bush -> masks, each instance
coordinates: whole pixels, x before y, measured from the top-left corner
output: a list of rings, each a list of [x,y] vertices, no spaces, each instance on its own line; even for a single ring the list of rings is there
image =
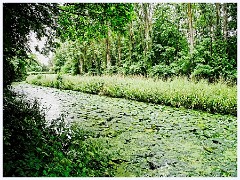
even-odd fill
[[[214,69],[210,66],[208,65],[198,64],[194,70],[192,74],[192,78],[196,79],[197,80],[204,79],[208,79],[210,80],[212,76],[213,79],[213,75]]]
[[[129,68],[129,73],[128,71],[129,75],[140,75],[141,73],[141,75],[145,74],[146,70],[146,67],[141,63],[134,63],[136,64],[132,64]]]
[[[150,77],[156,77],[165,79],[165,80],[175,75],[175,73],[174,69],[170,66],[159,64],[161,65],[157,65],[153,66],[149,73]]]
[[[192,61],[191,59],[193,58],[189,55],[183,55],[179,60],[178,65],[179,63],[180,69],[179,73],[182,75],[190,75],[191,71],[192,73],[192,67],[193,69],[192,64],[191,60]]]
[[[31,103],[24,100],[24,97],[19,96],[11,91],[8,90],[4,92],[4,102],[3,111],[4,115],[3,124],[3,148],[4,152],[3,157],[3,175],[8,177],[15,176],[39,177],[43,176],[58,177],[83,176],[112,176],[113,172],[108,163],[111,156],[105,152],[102,146],[105,142],[100,142],[95,139],[93,133],[84,131],[79,128],[77,124],[66,124],[63,117],[47,122],[44,117],[43,113],[39,111],[38,103],[35,101]]]
[[[108,67],[108,68],[104,70],[103,74],[107,74],[105,75],[110,74],[108,75],[116,74],[118,70],[118,67],[116,66],[112,66]]]

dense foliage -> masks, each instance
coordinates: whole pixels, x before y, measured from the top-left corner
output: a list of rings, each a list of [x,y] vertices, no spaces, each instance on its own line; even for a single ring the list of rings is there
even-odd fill
[[[74,129],[69,129],[59,122],[59,119],[47,127],[43,115],[39,112],[39,108],[33,103],[28,103],[12,93],[9,89],[12,82],[24,79],[26,72],[35,71],[43,71],[48,69],[36,61],[35,57],[29,54],[30,48],[28,42],[33,31],[39,41],[43,37],[47,37],[45,47],[42,51],[44,54],[56,47],[55,36],[64,25],[64,22],[67,27],[71,27],[66,20],[72,12],[79,14],[85,13],[85,10],[94,6],[92,13],[86,13],[86,16],[94,18],[103,18],[101,24],[107,27],[118,24],[123,24],[127,18],[114,21],[115,19],[109,17],[125,17],[127,12],[131,9],[131,5],[117,4],[76,4],[67,4],[63,8],[60,4],[44,3],[3,3],[3,43],[3,52],[4,102],[4,176],[109,176],[112,174],[107,170],[109,156],[100,150],[97,141],[94,146],[94,141],[89,140],[85,143],[83,139],[89,135],[85,132],[81,132],[78,128]],[[62,129],[64,131],[57,134],[52,128]],[[68,136],[68,132],[72,132],[70,141]],[[117,26],[116,30],[121,31],[121,26]],[[63,25],[59,28],[58,21]],[[71,32],[67,30],[69,38]],[[65,21],[61,22],[62,17]],[[64,35],[60,36],[64,39]]]
[[[27,77],[27,74],[31,73],[35,72],[34,73],[38,72],[40,73],[49,72],[49,68],[48,66],[43,64],[38,61],[35,54],[27,54],[27,56],[25,57],[18,57],[16,56],[12,58],[10,62],[13,69],[14,70],[10,73],[14,73],[15,74],[14,81],[21,81]]]
[[[3,6],[3,68],[3,77],[4,87],[11,84],[12,81],[17,80],[22,78],[22,74],[26,73],[26,58],[28,57],[29,47],[28,41],[29,41],[31,31],[35,32],[38,39],[44,36],[48,37],[48,39],[45,50],[50,49],[54,47],[53,39],[54,33],[54,26],[56,29],[55,17],[58,13],[57,4],[50,4],[12,3],[4,3]],[[17,70],[14,66],[14,62],[17,62]]]
[[[237,27],[236,15],[237,9],[237,5],[232,3],[222,4],[218,3],[210,4],[195,3],[191,4],[132,4],[133,8],[129,9],[131,13],[123,23],[119,23],[117,26],[111,22],[112,27],[117,27],[121,26],[122,30],[121,34],[116,28],[109,28],[103,22],[102,16],[95,18],[88,18],[101,12],[105,9],[97,5],[80,6],[88,13],[80,16],[69,16],[77,13],[78,5],[61,8],[71,9],[60,16],[59,26],[65,31],[61,31],[61,36],[65,36],[69,37],[66,42],[61,43],[52,60],[53,64],[53,71],[72,74],[72,75],[88,73],[93,74],[106,74],[118,73],[128,75],[135,75],[154,76],[166,78],[174,76],[185,75],[197,79],[205,78],[212,82],[220,78],[227,80],[236,81],[237,75],[237,45],[237,35],[236,31]],[[123,18],[119,15],[115,17],[116,9],[113,5],[109,10],[106,4],[106,18],[113,13],[113,21],[118,23]]]
[[[51,71],[58,75],[41,75],[31,76],[26,80],[30,83],[58,88],[78,90],[89,93],[132,99],[146,102],[161,103],[177,107],[183,107],[217,113],[236,115],[236,86],[227,86],[224,82],[210,85],[204,81],[198,83],[190,82],[184,79],[176,79],[171,77],[183,75],[195,81],[203,78],[211,82],[220,80],[236,82],[237,74],[237,3],[213,4],[192,3],[176,4],[157,4],[141,3],[137,4],[125,3],[66,3],[62,4],[44,3],[3,3],[3,111],[4,115],[3,120],[3,164],[4,176],[113,176],[109,162],[110,155],[102,149],[103,142],[95,141],[93,133],[82,131],[78,126],[65,124],[62,117],[47,123],[36,102],[28,102],[11,91],[11,82],[23,80],[29,72]],[[50,63],[51,67],[47,67],[38,62],[35,57],[30,51],[29,42],[31,33],[35,33],[38,40],[46,36],[45,48],[41,50],[43,54],[47,54],[49,50],[55,50],[54,56]],[[109,74],[138,75],[155,78],[139,79],[99,76],[92,77],[70,76],[61,74],[81,75],[86,74],[96,75]],[[163,80],[156,80],[160,76]]]
[[[57,177],[80,176],[112,176],[111,165],[108,164],[111,155],[107,156],[102,146],[104,143],[94,140],[94,134],[80,129],[77,125],[72,124],[71,126],[65,122],[63,117],[49,122],[45,120],[43,113],[39,111],[39,105],[35,102],[29,102],[22,97],[20,97],[11,91],[8,91],[4,97],[4,104],[3,113],[4,113],[3,148],[4,152],[3,157],[3,176],[10,176],[37,177],[46,176]]]
[[[140,101],[168,105],[175,107],[185,107],[185,108],[202,110],[214,113],[228,114],[237,115],[237,91],[236,86],[231,87],[221,82],[213,84],[209,84],[205,81],[201,81],[197,83],[192,82],[182,78],[176,78],[172,80],[165,81],[148,78],[148,79],[136,77],[132,78],[128,77],[112,76],[90,76],[50,75],[44,74],[46,75],[32,75],[27,78],[27,82],[32,84],[53,87],[63,89],[74,90],[94,94],[104,95],[112,97],[125,98]]]
[[[40,72],[44,73],[45,72],[49,72],[49,67],[47,65],[43,64],[40,62],[39,61],[36,56],[35,54],[29,54],[27,59],[26,57],[25,60],[25,64],[26,62],[25,68],[26,66],[26,71],[27,73],[32,72]]]
[[[222,4],[218,3],[211,4],[193,3],[174,4],[164,3],[151,4],[147,3],[132,4],[128,3],[122,4],[110,3],[106,4],[90,3],[68,3],[64,4],[4,4],[4,78],[4,85],[10,84],[14,80],[22,79],[21,74],[25,72],[27,52],[29,48],[27,44],[30,32],[36,32],[37,38],[40,39],[44,36],[48,37],[48,45],[46,49],[50,49],[55,47],[53,41],[54,35],[58,34],[58,39],[62,41],[59,48],[57,48],[51,64],[51,69],[55,72],[68,73],[73,75],[89,73],[92,74],[110,74],[117,73],[129,75],[135,75],[154,76],[166,78],[174,76],[185,75],[197,79],[205,78],[212,82],[220,78],[236,82],[237,74],[236,68],[237,64],[237,4],[231,3]],[[17,69],[13,64],[17,59]]]

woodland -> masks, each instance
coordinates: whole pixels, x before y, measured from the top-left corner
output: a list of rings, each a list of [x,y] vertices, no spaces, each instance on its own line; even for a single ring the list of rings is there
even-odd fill
[[[8,177],[86,177],[119,177],[141,176],[160,177],[197,177],[201,176],[224,177],[237,177],[237,171],[237,3],[59,3],[3,3],[3,176]],[[49,57],[48,64],[43,64],[30,49],[31,33],[39,40],[46,39],[44,48],[35,47],[36,51]],[[56,118],[48,119],[50,110],[46,111],[42,108],[43,100],[49,107],[57,105],[61,115]],[[48,56],[51,51],[53,56]]]

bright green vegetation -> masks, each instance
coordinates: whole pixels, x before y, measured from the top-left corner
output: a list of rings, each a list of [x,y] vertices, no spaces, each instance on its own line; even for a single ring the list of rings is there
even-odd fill
[[[71,126],[65,122],[63,118],[56,119],[49,122],[45,120],[43,112],[40,112],[37,102],[30,103],[12,92],[5,92],[4,101],[4,119],[3,123],[4,127],[3,131],[4,139],[3,146],[4,150],[3,163],[3,176],[30,177],[40,177],[44,176],[51,177],[87,176],[112,176],[112,168],[108,163],[111,156],[106,153],[107,145],[100,140],[95,140],[91,138],[95,133],[81,129],[78,125],[71,124]]]
[[[225,80],[236,82],[237,76],[237,3],[132,3],[92,3],[48,4],[20,4],[4,4],[4,63],[4,83],[8,84],[14,80],[19,80],[26,71],[38,71],[50,69],[53,73],[73,74],[71,75],[84,74],[110,74],[139,75],[166,78],[182,75],[199,79],[203,78],[213,82],[218,81],[220,77]],[[38,39],[44,36],[48,38],[47,45],[42,51],[46,53],[49,49],[54,50],[54,54],[47,68],[41,67],[34,56],[27,53],[28,48],[27,44],[30,32],[35,32]],[[50,33],[44,28],[49,27]],[[12,32],[12,27],[15,27]],[[24,19],[27,21],[20,21]]]
[[[197,109],[215,113],[228,114],[237,115],[237,90],[236,86],[229,86],[222,82],[210,84],[205,81],[195,82],[190,81],[185,78],[175,78],[171,80],[165,81],[158,79],[135,77],[109,76],[81,76],[59,75],[46,75],[31,75],[26,80],[28,83],[45,86],[78,91],[94,94],[104,95],[112,97],[121,97],[134,100],[154,103],[168,105],[175,107],[183,107],[191,109]]]
[[[109,159],[106,163],[114,169],[112,175],[116,177],[121,176],[128,177],[132,176],[169,177],[197,177],[201,176],[208,177],[235,177],[237,174],[237,117],[226,115],[217,115],[191,110],[176,108],[148,103],[134,101],[121,98],[112,98],[104,96],[93,95],[69,90],[61,90],[53,88],[35,86],[27,84],[20,84],[15,87],[29,94],[29,97],[33,97],[38,93],[39,101],[43,97],[49,99],[54,96],[58,100],[61,111],[65,115],[64,119],[70,122],[75,122],[79,128],[87,131],[94,132],[88,142],[95,141],[100,143]],[[97,151],[103,152],[100,148]]]
[[[80,3],[3,3],[3,112],[4,176],[191,176],[236,176],[236,127],[237,95],[236,91],[237,69],[237,3]],[[68,126],[62,123],[63,119],[52,120],[52,126],[46,126],[46,121],[36,104],[29,103],[11,92],[13,82],[25,80],[27,74],[33,74],[26,79],[29,83],[58,88],[57,92],[68,89],[94,94],[115,97],[124,103],[120,104],[127,107],[128,102],[141,103],[139,101],[188,108],[189,110],[172,109],[165,106],[166,111],[154,108],[149,111],[141,107],[130,107],[136,110],[141,116],[127,116],[128,112],[114,103],[122,112],[112,112],[113,118],[102,112],[100,120],[96,115],[78,116],[86,120],[83,124]],[[43,65],[37,58],[36,54],[31,54],[29,44],[33,34],[40,42],[42,38],[46,39],[43,48],[35,47],[38,52],[47,56],[50,51],[54,53],[48,65]],[[150,115],[156,112],[162,116],[153,120]],[[195,112],[192,108],[222,115],[207,114],[201,111]],[[96,104],[103,107],[104,103],[100,104],[94,100],[89,104]],[[63,132],[57,133],[54,129],[63,128]],[[72,132],[72,139],[68,138],[67,132]],[[148,119],[140,117],[147,113]],[[112,122],[111,128],[104,127]],[[43,75],[42,71],[53,75]],[[190,82],[180,76],[195,81]],[[150,105],[156,108],[160,105]],[[116,102],[113,97],[111,101]],[[113,167],[116,171],[112,172]],[[128,76],[137,76],[132,78]]]
[[[73,75],[80,74],[110,74],[137,75],[167,78],[181,75],[191,77],[198,79],[204,78],[212,82],[218,81],[220,78],[236,82],[237,76],[237,4],[229,3],[222,4],[218,3],[157,3],[155,4],[147,3],[132,4],[127,7],[120,6],[118,18],[115,15],[116,8],[114,4],[106,14],[113,13],[114,20],[106,19],[109,17],[104,17],[108,23],[102,23],[99,29],[99,23],[103,18],[91,18],[87,15],[83,18],[84,15],[78,18],[68,18],[78,14],[79,10],[83,10],[82,15],[86,10],[94,15],[101,7],[92,5],[79,7],[79,3],[71,6],[63,6],[67,10],[60,14],[59,28],[61,29],[60,38],[65,38],[57,49],[51,61],[51,68],[53,72]],[[122,13],[126,13],[125,21],[120,23]],[[107,3],[106,7],[110,7],[111,5]],[[121,33],[118,29],[122,29]]]

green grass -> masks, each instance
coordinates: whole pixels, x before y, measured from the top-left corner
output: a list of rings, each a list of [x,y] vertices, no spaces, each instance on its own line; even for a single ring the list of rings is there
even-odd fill
[[[201,110],[213,113],[237,115],[237,86],[229,86],[222,81],[212,84],[207,83],[207,81],[202,80],[198,82],[189,81],[187,78],[175,78],[171,80],[164,81],[160,79],[156,80],[151,78],[137,77],[109,76],[73,76],[67,75],[46,74],[42,75],[31,75],[26,79],[27,83],[63,89],[74,90],[87,93],[103,95],[113,97],[117,97],[152,103],[161,104],[177,107],[183,107],[191,109]]]

